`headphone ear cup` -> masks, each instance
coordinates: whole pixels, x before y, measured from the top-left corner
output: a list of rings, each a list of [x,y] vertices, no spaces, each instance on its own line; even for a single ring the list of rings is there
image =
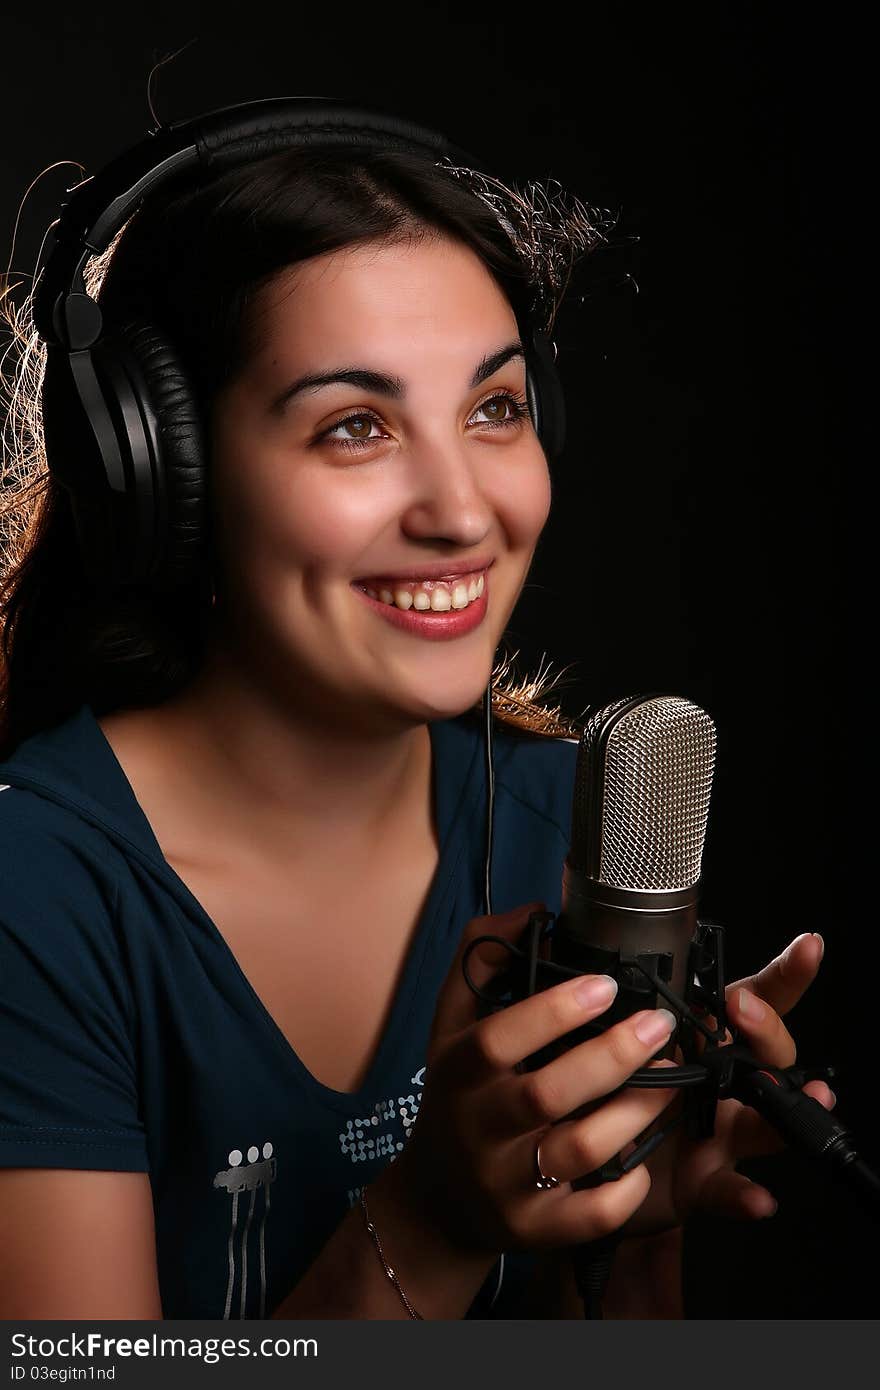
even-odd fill
[[[203,424],[195,396],[180,358],[161,332],[151,324],[130,321],[106,336],[92,350],[116,424],[125,463],[127,524],[122,528],[129,538],[130,555],[120,555],[116,583],[141,584],[163,593],[195,584],[205,562],[207,519],[207,487]]]

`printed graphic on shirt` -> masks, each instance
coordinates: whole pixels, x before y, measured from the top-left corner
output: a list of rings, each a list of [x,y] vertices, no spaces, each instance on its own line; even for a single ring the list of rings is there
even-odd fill
[[[238,1318],[257,1317],[265,1319],[267,1276],[266,1229],[271,1206],[271,1185],[277,1178],[277,1164],[273,1144],[267,1141],[260,1149],[254,1144],[245,1151],[234,1147],[228,1154],[228,1166],[214,1174],[212,1184],[214,1189],[226,1194],[229,1202],[229,1231],[227,1243],[227,1286],[223,1319],[230,1320],[237,1291]],[[338,1136],[342,1153],[354,1163],[386,1156],[392,1161],[402,1149],[412,1130],[420,1105],[426,1067],[422,1066],[409,1080],[410,1090],[377,1101],[366,1116],[349,1119],[344,1130]],[[259,1309],[248,1312],[249,1290],[249,1260],[256,1242],[260,1273]],[[359,1200],[360,1186],[347,1192],[349,1207]],[[238,1207],[246,1194],[247,1206],[243,1221]],[[250,1233],[256,1228],[255,1239]]]
[[[225,1307],[223,1317],[229,1320],[237,1277],[240,1272],[238,1318],[243,1319],[247,1317],[249,1239],[260,1189],[263,1193],[258,1228],[258,1242],[260,1277],[259,1318],[265,1319],[266,1281],[266,1226],[271,1205],[270,1187],[276,1176],[276,1161],[272,1143],[267,1141],[260,1150],[255,1144],[247,1149],[247,1164],[240,1149],[232,1149],[228,1155],[228,1167],[217,1172],[213,1178],[213,1187],[228,1194],[230,1201],[230,1223],[227,1249],[228,1277]],[[249,1194],[248,1207],[239,1237],[239,1200],[242,1194]]]
[[[410,1086],[416,1089],[408,1094],[379,1100],[366,1116],[347,1120],[346,1127],[339,1135],[341,1150],[354,1164],[388,1155],[391,1162],[403,1148],[415,1122],[422,1096],[426,1067],[422,1066],[410,1079]],[[359,1199],[361,1188],[357,1187],[348,1190],[349,1206],[353,1206]]]

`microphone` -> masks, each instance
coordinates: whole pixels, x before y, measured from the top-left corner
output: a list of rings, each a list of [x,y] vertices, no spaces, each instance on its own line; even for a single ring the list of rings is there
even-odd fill
[[[599,1019],[575,1029],[526,1058],[518,1069],[532,1071],[640,1009],[666,1005],[678,1020],[669,1041],[654,1057],[684,1059],[676,1066],[638,1068],[627,1080],[627,1086],[685,1088],[684,1103],[670,1119],[668,1110],[641,1135],[634,1150],[571,1184],[581,1189],[619,1178],[646,1159],[680,1123],[691,1139],[712,1136],[718,1099],[730,1096],[754,1107],[791,1143],[810,1156],[825,1161],[865,1198],[880,1200],[880,1177],[853,1147],[848,1129],[801,1089],[808,1078],[832,1079],[830,1069],[777,1068],[759,1061],[741,1039],[727,1040],[723,929],[696,916],[716,749],[715,725],[707,713],[685,698],[664,694],[642,694],[621,699],[590,715],[583,729],[577,756],[570,847],[563,869],[561,913],[531,913],[522,948],[494,935],[472,940],[461,963],[466,981],[485,1007],[493,1011],[578,974],[606,973],[618,981],[618,996]],[[601,1296],[608,1278],[619,1233],[573,1248],[575,1275],[587,1317],[601,1317]],[[469,976],[468,957],[485,941],[506,947],[512,962],[489,987],[478,987]],[[590,1103],[569,1118],[590,1112]]]
[[[576,767],[570,847],[563,871],[562,910],[550,936],[552,961],[580,973],[610,973],[619,983],[618,997],[603,1017],[604,1027],[655,1003],[657,989],[651,978],[664,982],[680,1000],[689,994],[689,963],[698,928],[697,905],[716,749],[715,725],[706,712],[685,698],[656,694],[622,698],[591,716],[582,732]],[[671,998],[658,999],[680,1018]],[[674,1051],[676,1032],[663,1052]]]
[[[618,980],[618,994],[598,1025],[601,1030],[644,1008],[666,1002],[679,1022],[660,1056],[673,1057],[682,1016],[670,998],[657,998],[661,980],[679,1001],[688,997],[698,938],[697,905],[716,749],[715,725],[706,712],[685,698],[656,694],[624,698],[593,714],[582,732],[576,767],[570,847],[563,871],[562,909],[550,936],[550,959],[557,965],[579,973],[605,973]],[[620,1235],[615,1233],[571,1250],[575,1279],[587,1317],[602,1318],[601,1305]],[[631,1160],[640,1161],[669,1133],[660,1119],[643,1138]],[[627,1170],[618,1160],[616,1173],[602,1169],[573,1183],[574,1188],[592,1186]],[[659,1085],[666,1081],[662,1069],[653,1069]]]
[[[810,1155],[826,1159],[859,1193],[877,1202],[880,1180],[852,1146],[849,1130],[800,1089],[807,1073],[763,1065],[740,1043],[721,1046],[725,1034],[723,930],[696,918],[716,746],[715,726],[707,713],[686,699],[665,695],[640,695],[618,701],[590,717],[582,733],[576,770],[570,847],[563,871],[562,910],[549,937],[551,963],[569,973],[608,973],[618,980],[618,995],[597,1026],[599,1032],[638,1010],[665,1003],[679,1020],[668,1043],[656,1056],[674,1057],[678,1042],[688,1066],[637,1069],[628,1084],[688,1086],[684,1106],[671,1121],[664,1115],[642,1135],[634,1151],[573,1184],[583,1188],[618,1177],[646,1158],[682,1120],[686,1134],[697,1137],[712,1135],[718,1095],[732,1095],[755,1107],[791,1142]],[[601,1318],[601,1296],[608,1279],[619,1233],[572,1250],[575,1278],[588,1316]],[[713,1037],[691,1006],[707,1003],[717,1020]],[[709,1044],[699,1057],[695,1046],[697,1029]]]

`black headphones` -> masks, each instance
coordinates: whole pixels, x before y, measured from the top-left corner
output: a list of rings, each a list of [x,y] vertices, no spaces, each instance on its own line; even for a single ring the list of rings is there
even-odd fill
[[[157,128],[73,190],[55,226],[55,240],[34,292],[35,328],[48,347],[41,405],[49,471],[69,493],[83,564],[92,582],[107,590],[130,584],[165,593],[195,584],[205,568],[207,465],[195,392],[174,347],[154,325],[135,321],[105,340],[100,306],[85,292],[84,269],[92,257],[104,252],[125,222],[157,188],[186,169],[218,171],[297,145],[384,149],[420,155],[435,163],[447,155],[457,164],[486,172],[474,158],[440,134],[393,116],[323,98],[272,98],[228,107],[182,122]],[[527,397],[533,425],[550,463],[562,452],[565,427],[564,398],[555,366],[555,345],[540,327],[519,321],[526,360]]]

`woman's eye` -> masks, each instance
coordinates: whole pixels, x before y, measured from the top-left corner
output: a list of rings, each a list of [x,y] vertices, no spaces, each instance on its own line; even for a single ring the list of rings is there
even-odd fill
[[[528,406],[524,397],[510,392],[504,391],[482,403],[476,410],[488,413],[488,423],[492,426],[508,426],[517,425],[528,416]]]
[[[383,436],[370,434],[372,427],[379,424],[375,417],[361,412],[347,417],[325,431],[321,437],[329,439],[343,447],[357,446],[363,443],[371,443]],[[336,437],[336,432],[344,429],[352,431],[346,437]]]
[[[329,441],[336,448],[355,452],[389,436],[383,433],[378,418],[370,413],[363,411],[347,416],[321,433],[319,441]],[[475,414],[484,413],[487,418],[481,423],[491,429],[517,428],[530,415],[525,397],[508,391],[501,391],[476,408]],[[374,426],[380,433],[372,433]]]

